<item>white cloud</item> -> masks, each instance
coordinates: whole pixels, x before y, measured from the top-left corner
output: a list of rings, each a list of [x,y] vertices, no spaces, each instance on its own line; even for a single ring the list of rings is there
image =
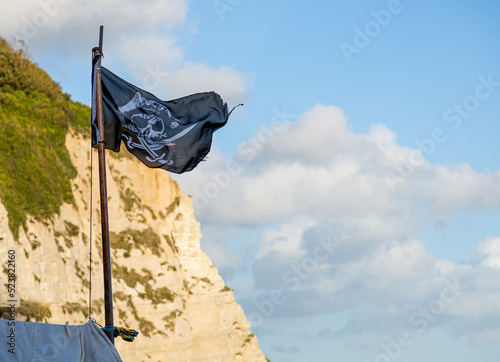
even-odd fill
[[[99,25],[104,25],[104,65],[111,69],[118,69],[125,72],[121,76],[152,92],[159,92],[158,97],[166,99],[178,98],[194,92],[216,90],[230,106],[245,100],[247,91],[252,81],[252,76],[235,70],[227,66],[212,67],[185,58],[185,51],[178,42],[177,35],[187,31],[191,33],[196,32],[191,23],[184,27],[187,20],[188,0],[152,0],[147,2],[108,0],[96,2],[81,0],[28,0],[21,3],[10,2],[2,6],[0,17],[0,36],[8,38],[12,35],[19,40],[24,40],[35,58],[55,56],[60,64],[70,59],[75,60],[88,59],[92,48],[97,45]],[[61,84],[74,83],[76,79],[65,79],[72,76],[60,70],[54,65],[50,72]],[[89,87],[88,78],[82,80],[82,86]]]
[[[336,155],[352,152],[356,145],[355,135],[347,129],[344,112],[338,108],[331,106],[324,106],[319,104],[299,117],[299,121],[291,127],[287,127],[282,131],[275,134],[273,139],[258,156],[256,161],[265,162],[269,160],[275,161],[277,159],[284,161],[299,162],[303,164],[316,165],[322,165],[326,162],[331,162]]]
[[[424,179],[419,180],[419,189],[422,199],[429,201],[437,213],[445,213],[452,212],[469,207],[473,207],[482,210],[498,206],[500,199],[500,192],[497,186],[500,180],[500,172],[494,172],[480,173],[475,171],[467,164],[447,167],[443,166],[435,166]]]
[[[413,279],[420,272],[420,268],[433,268],[435,261],[426,252],[425,244],[419,240],[411,240],[405,243],[395,243],[391,245],[385,245],[375,252],[365,270],[368,275],[377,278],[381,281],[387,280],[391,283],[395,281],[404,281]]]
[[[116,58],[120,59],[133,71],[134,81],[140,84],[146,86],[148,82],[147,75],[152,76],[150,81],[154,84],[163,82],[168,76],[172,68],[177,66],[183,62],[183,53],[177,44],[177,40],[174,36],[167,34],[152,34],[148,36],[144,36],[144,34],[128,34],[121,36],[116,46],[118,55]],[[140,51],[130,51],[135,49]]]
[[[199,63],[187,62],[174,72],[169,83],[172,89],[175,89],[174,97],[182,95],[213,90],[220,94],[230,107],[234,106],[246,100],[246,92],[251,85],[253,80],[253,75],[236,71],[227,66],[221,66],[217,68],[210,67]]]
[[[483,258],[481,261],[481,265],[487,267],[500,269],[500,237],[488,237],[482,242],[478,244],[477,249],[477,253]]]
[[[370,227],[403,232],[406,227],[415,230],[415,221],[445,220],[454,213],[469,208],[474,208],[482,210],[497,207],[500,203],[500,192],[496,186],[500,177],[500,173],[483,173],[472,170],[468,165],[448,166],[431,166],[423,157],[412,173],[403,178],[398,172],[398,165],[403,159],[411,160],[414,155],[421,155],[420,150],[399,146],[392,132],[382,125],[373,126],[367,134],[355,134],[347,128],[345,118],[341,110],[330,106],[317,105],[300,117],[296,123],[289,123],[286,127],[267,136],[268,141],[258,144],[244,143],[233,160],[222,160],[218,163],[210,163],[193,177],[187,175],[185,191],[192,194],[199,216],[205,220],[255,224],[275,222],[298,215],[305,215],[333,219],[380,220]],[[238,171],[229,175],[226,166],[230,161],[236,163]],[[214,175],[222,175],[229,181],[221,184]]]
[[[245,302],[247,314],[260,313],[253,301],[270,301],[273,291],[281,290],[286,302],[275,306],[277,311],[265,317],[271,320],[292,320],[312,314],[318,314],[347,312],[352,316],[345,325],[337,329],[336,336],[379,341],[392,336],[395,332],[405,330],[417,336],[431,329],[444,327],[455,337],[465,337],[474,345],[499,343],[495,338],[498,329],[490,322],[500,320],[500,286],[490,281],[500,278],[498,268],[491,268],[488,262],[498,256],[497,245],[499,238],[489,238],[478,244],[478,248],[486,263],[475,264],[460,264],[435,258],[428,253],[424,243],[419,239],[379,241],[381,245],[370,247],[370,243],[356,242],[358,235],[355,229],[345,236],[336,226],[330,227],[293,220],[264,233],[254,266],[255,289],[253,298]],[[315,250],[320,244],[317,236],[327,229],[338,246],[327,258],[319,257]],[[290,241],[289,249],[284,241]]]
[[[259,259],[275,253],[282,254],[286,256],[293,255],[298,253],[301,254],[300,248],[302,240],[302,233],[304,229],[304,223],[307,225],[311,223],[305,220],[302,222],[296,222],[292,224],[283,224],[277,229],[268,228],[263,230],[261,234],[261,240],[259,249],[256,258]]]
[[[187,0],[155,0],[139,4],[131,0],[106,0],[98,2],[79,0],[27,0],[20,3],[9,2],[1,5],[3,9],[0,24],[0,33],[4,34],[15,33],[35,47],[40,43],[51,43],[50,39],[57,33],[64,38],[67,44],[74,43],[79,43],[90,36],[94,38],[97,33],[98,25],[104,25],[107,31],[113,38],[120,34],[129,33],[127,34],[150,32],[160,29],[171,29],[185,22],[187,11]]]
[[[419,238],[420,227],[451,219],[456,213],[471,208],[481,210],[498,208],[500,200],[497,188],[499,173],[475,171],[467,165],[434,166],[424,159],[420,150],[400,146],[394,133],[382,125],[375,125],[365,134],[354,133],[349,129],[342,111],[330,106],[317,105],[296,120],[268,137],[271,142],[262,142],[258,148],[246,143],[232,161],[217,153],[193,175],[187,175],[179,180],[184,191],[193,194],[194,203],[204,198],[197,209],[198,217],[205,223],[249,224],[263,229],[252,269],[254,284],[253,298],[250,291],[242,302],[248,315],[258,316],[258,303],[270,302],[273,291],[282,291],[287,300],[275,308],[269,319],[293,319],[315,314],[349,312],[352,318],[334,334],[338,337],[349,336],[361,340],[379,341],[397,331],[410,330],[418,334],[419,329],[446,328],[457,337],[466,336],[472,344],[482,336],[492,343],[497,333],[488,323],[492,319],[500,319],[500,288],[490,281],[499,279],[500,253],[500,237],[488,238],[478,244],[476,253],[481,259],[465,264],[437,258],[427,251],[425,241]],[[410,174],[403,178],[396,169],[402,161],[420,160]],[[337,247],[325,247],[320,236],[326,233]],[[393,174],[396,184],[386,176]],[[427,321],[423,313],[432,313]]]

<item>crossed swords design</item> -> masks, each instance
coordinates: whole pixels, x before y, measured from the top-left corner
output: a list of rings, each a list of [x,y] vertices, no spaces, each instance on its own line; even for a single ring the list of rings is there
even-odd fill
[[[182,137],[191,131],[196,125],[196,123],[192,125],[171,137],[160,139],[165,130],[165,120],[156,115],[140,113],[132,116],[132,118],[139,117],[148,122],[147,126],[140,128],[134,121],[133,125],[126,125],[131,129],[136,132],[139,143],[133,141],[132,137],[124,134],[125,141],[128,148],[132,149],[135,148],[144,150],[150,155],[145,157],[149,162],[158,162],[162,164],[172,165],[175,161],[163,159],[166,155],[163,151],[160,156],[157,151],[169,146],[174,148],[175,144],[174,141]],[[145,99],[138,91],[131,101],[118,109],[125,117],[125,113],[138,109],[145,104],[155,107],[167,112],[168,117],[172,124],[178,125],[179,121],[171,115],[170,110],[157,102]],[[152,128],[160,122],[162,128],[159,132]],[[160,138],[157,142],[152,137]]]

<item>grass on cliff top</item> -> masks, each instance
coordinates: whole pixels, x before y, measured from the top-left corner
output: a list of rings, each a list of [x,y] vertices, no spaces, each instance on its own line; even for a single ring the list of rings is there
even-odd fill
[[[25,226],[29,217],[41,221],[50,219],[52,215],[58,214],[63,202],[73,202],[70,180],[76,176],[77,172],[70,159],[69,153],[65,145],[65,137],[70,128],[79,133],[85,133],[90,119],[90,108],[71,100],[69,95],[62,92],[60,86],[32,61],[22,43],[20,49],[15,49],[0,37],[0,121],[2,128],[0,135],[0,197],[8,213],[10,228],[17,240],[19,233],[19,226]]]

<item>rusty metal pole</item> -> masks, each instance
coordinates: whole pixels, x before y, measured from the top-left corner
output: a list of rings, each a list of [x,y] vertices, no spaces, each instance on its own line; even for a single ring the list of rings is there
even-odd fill
[[[101,64],[103,37],[103,26],[100,26],[99,47],[93,49],[93,59],[98,56],[97,63],[97,70],[95,76],[96,100],[96,113],[98,132],[99,133],[97,142],[98,148],[99,170],[100,196],[102,233],[102,248],[103,264],[104,286],[105,322],[105,326],[114,326],[113,317],[112,280],[110,254],[109,230],[108,215],[107,190],[105,153],[104,124],[101,75]],[[109,339],[114,345],[114,334],[110,332],[105,332]]]

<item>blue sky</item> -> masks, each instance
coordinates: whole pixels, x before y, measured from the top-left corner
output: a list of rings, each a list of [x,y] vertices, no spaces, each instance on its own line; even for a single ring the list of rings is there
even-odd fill
[[[0,36],[14,35],[26,41],[35,60],[77,101],[90,104],[90,57],[101,24],[105,25],[104,64],[122,77],[166,100],[198,91],[215,90],[232,106],[242,103],[224,128],[216,132],[209,159],[192,172],[174,177],[185,193],[192,194],[197,218],[202,223],[203,246],[242,305],[263,350],[272,361],[436,361],[497,361],[500,350],[500,233],[499,151],[500,117],[500,4],[495,1],[318,1],[314,2],[226,0],[214,1],[154,0],[141,2],[108,0],[92,3],[74,0],[23,1],[22,5],[2,0]]]

